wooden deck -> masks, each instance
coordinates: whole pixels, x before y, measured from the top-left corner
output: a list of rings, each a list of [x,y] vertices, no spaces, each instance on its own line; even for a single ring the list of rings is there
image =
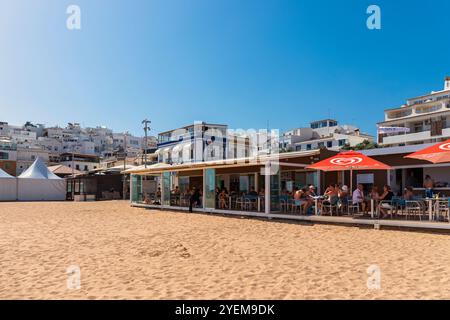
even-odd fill
[[[352,226],[362,226],[376,228],[396,228],[423,231],[437,231],[450,232],[450,222],[445,222],[424,221],[408,220],[382,219],[375,219],[355,217],[345,216],[318,216],[314,215],[310,216],[279,213],[274,213],[268,214],[260,212],[240,211],[213,209],[195,208],[192,210],[195,212],[236,216],[253,217],[277,220],[283,220],[300,221],[312,223],[334,224]],[[135,207],[177,211],[188,211],[188,208],[171,206],[152,205],[132,203],[130,204]]]

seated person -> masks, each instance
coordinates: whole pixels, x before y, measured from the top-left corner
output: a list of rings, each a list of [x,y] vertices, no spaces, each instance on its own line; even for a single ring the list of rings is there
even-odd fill
[[[380,218],[384,218],[387,214],[388,209],[392,209],[392,207],[391,203],[388,203],[391,201],[394,195],[392,191],[391,190],[390,186],[386,185],[385,185],[383,189],[383,193],[379,198],[380,201],[389,201],[389,202],[385,202],[380,204],[379,206],[380,212],[381,213]]]
[[[413,200],[414,197],[413,188],[409,186],[405,188],[403,198],[405,200]]]
[[[311,197],[317,197],[316,190],[315,186],[314,185],[310,185],[308,189],[309,195]]]
[[[295,206],[299,206],[301,207],[303,212],[308,212],[305,210],[307,210],[309,202],[310,202],[309,197],[307,197],[307,192],[305,188],[304,189],[300,189],[295,192],[294,197],[294,202]]]
[[[347,186],[345,185],[343,185],[342,188],[339,189],[338,192],[339,203],[342,205],[347,205],[348,203],[348,197],[349,191]]]
[[[254,197],[258,196],[258,194],[253,187],[251,187],[249,193],[250,196],[254,196]]]
[[[357,188],[353,193],[352,197],[352,201],[354,205],[358,205],[359,210],[361,210],[364,212],[366,212],[366,204],[364,196],[364,188],[362,184],[358,184]]]
[[[333,184],[330,184],[327,188],[324,193],[324,195],[326,198],[320,205],[320,209],[323,213],[324,205],[328,205],[335,206],[337,205],[339,199],[338,196],[338,191]]]

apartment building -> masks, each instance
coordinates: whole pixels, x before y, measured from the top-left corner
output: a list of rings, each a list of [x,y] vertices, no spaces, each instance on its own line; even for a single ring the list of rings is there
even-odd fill
[[[92,171],[100,167],[100,160],[98,156],[90,154],[66,153],[62,153],[60,156],[60,161],[59,163],[71,168],[73,167],[76,170],[86,172]]]
[[[284,152],[295,151],[302,151],[319,149],[325,147],[325,148],[337,151],[346,146],[355,146],[365,140],[372,141],[374,140],[373,136],[361,132],[359,128],[351,125],[339,125],[337,120],[332,119],[325,119],[311,122],[309,127],[298,128],[284,132],[280,139],[280,151]]]
[[[38,157],[47,165],[49,164],[49,151],[48,151],[41,147],[21,147],[17,146],[17,153],[16,174],[17,176],[29,168]]]
[[[439,91],[406,100],[406,104],[396,108],[384,110],[384,121],[378,123],[378,143],[383,146],[389,147],[433,143],[443,141],[450,138],[450,77],[446,77],[444,81],[444,89]]]
[[[14,143],[9,139],[4,138],[0,138],[0,169],[15,177],[16,173],[17,153],[17,147],[15,143]]]

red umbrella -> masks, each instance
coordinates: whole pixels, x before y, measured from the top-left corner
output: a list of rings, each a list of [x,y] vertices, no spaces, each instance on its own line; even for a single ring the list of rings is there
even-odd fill
[[[347,152],[342,152],[334,156],[321,161],[307,167],[307,168],[325,171],[341,171],[350,170],[350,189],[352,193],[352,178],[353,170],[388,170],[393,168],[383,163],[362,154],[354,151],[349,151]]]
[[[437,144],[416,152],[409,155],[405,156],[405,158],[410,158],[424,160],[429,161],[433,163],[437,163],[450,162],[450,138],[449,140]]]

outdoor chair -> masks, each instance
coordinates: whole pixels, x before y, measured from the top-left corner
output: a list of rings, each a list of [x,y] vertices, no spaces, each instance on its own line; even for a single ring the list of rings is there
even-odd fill
[[[290,205],[290,211],[293,213],[297,213],[302,214],[303,208],[302,209],[303,204],[297,204],[292,198]]]
[[[333,211],[335,211],[337,215],[338,214],[337,210],[338,210],[337,204],[332,204],[328,201],[324,201],[322,204],[323,212],[322,214],[330,213],[331,216],[333,216]]]
[[[425,206],[422,201],[412,200],[408,200],[410,201],[405,201],[405,215],[407,220],[410,216],[418,216],[420,221],[421,219],[422,221],[422,215],[424,214],[425,210]]]
[[[349,201],[347,205],[347,213],[350,215],[354,215],[358,213],[359,213],[359,204],[357,203],[353,203],[353,201],[351,198],[347,201]]]
[[[381,215],[381,209],[379,208],[383,208],[387,213],[390,216],[391,220],[396,210],[395,203],[395,201],[389,200],[381,200],[379,203],[378,207],[379,209],[379,215]],[[388,206],[383,206],[383,204],[386,205]]]
[[[442,199],[435,201],[435,204],[433,218],[435,220],[440,221],[444,221],[448,219],[450,203],[450,199],[446,200]]]
[[[244,197],[239,197],[237,198],[236,199],[235,204],[235,208],[237,209],[244,210],[245,202],[245,201]]]
[[[287,196],[282,196],[284,195],[280,196],[280,207],[281,211],[288,211],[289,209],[289,200]]]

